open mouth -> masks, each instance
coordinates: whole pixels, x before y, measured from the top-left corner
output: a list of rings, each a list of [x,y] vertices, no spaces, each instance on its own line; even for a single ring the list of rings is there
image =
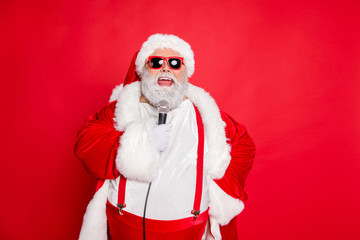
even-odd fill
[[[166,86],[170,87],[172,85],[173,81],[171,78],[165,77],[162,77],[158,78],[158,85],[161,86]]]

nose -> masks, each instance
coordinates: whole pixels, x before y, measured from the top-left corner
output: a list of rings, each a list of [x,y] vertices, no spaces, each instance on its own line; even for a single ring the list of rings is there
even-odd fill
[[[170,72],[170,69],[168,65],[168,61],[166,60],[164,60],[164,63],[161,69],[161,72]]]

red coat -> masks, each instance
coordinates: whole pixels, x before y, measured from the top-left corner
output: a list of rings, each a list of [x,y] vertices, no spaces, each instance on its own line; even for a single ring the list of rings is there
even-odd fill
[[[75,147],[75,154],[83,163],[87,171],[100,180],[111,179],[116,179],[119,175],[119,171],[117,170],[115,161],[119,147],[120,138],[124,132],[115,128],[114,120],[116,117],[114,113],[116,107],[117,101],[113,101],[86,119],[83,125],[78,132]],[[244,190],[244,184],[252,165],[255,152],[255,146],[245,127],[239,124],[226,113],[220,111],[221,120],[225,123],[225,133],[227,142],[231,147],[230,155],[231,159],[222,177],[218,179],[214,179],[215,183],[228,195],[233,198],[242,200],[246,200],[247,196]],[[236,216],[228,224],[220,227],[222,239],[237,239],[237,235]]]

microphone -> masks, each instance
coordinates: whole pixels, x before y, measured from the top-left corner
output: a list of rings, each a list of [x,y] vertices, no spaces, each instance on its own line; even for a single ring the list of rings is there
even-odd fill
[[[159,100],[158,106],[159,116],[158,121],[158,125],[165,124],[166,122],[167,113],[168,113],[170,109],[169,106],[169,102],[166,100],[161,100],[160,102]]]

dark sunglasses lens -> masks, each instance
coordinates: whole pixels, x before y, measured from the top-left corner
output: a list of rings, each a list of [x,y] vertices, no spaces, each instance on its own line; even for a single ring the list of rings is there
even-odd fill
[[[181,59],[175,58],[170,58],[168,61],[170,67],[174,69],[180,69],[181,65]]]
[[[150,62],[152,68],[160,68],[163,64],[163,59],[161,58],[152,58]]]

